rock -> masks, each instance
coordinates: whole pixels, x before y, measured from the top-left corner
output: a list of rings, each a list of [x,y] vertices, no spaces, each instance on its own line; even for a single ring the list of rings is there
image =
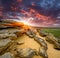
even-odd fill
[[[40,47],[42,48],[39,48],[39,55],[43,57],[44,58],[48,58],[47,52],[46,51],[44,47]]]
[[[24,48],[26,49],[22,49],[18,50],[18,53],[19,57],[24,58],[31,58],[35,55],[35,51],[33,49],[29,48]]]
[[[30,37],[31,38],[32,38],[36,35],[35,32],[29,29],[26,33],[26,35]]]
[[[0,30],[12,28],[16,28],[13,26],[8,26],[0,25]]]
[[[4,29],[6,30],[2,30],[1,29],[0,34],[2,37],[4,37],[12,35],[13,36],[14,35],[18,37],[22,35],[24,32],[23,31],[25,30],[21,29]],[[6,35],[4,36],[1,35]]]
[[[0,30],[12,28],[16,28],[13,26],[9,23],[0,23]],[[9,27],[9,25],[10,25],[10,26]]]
[[[57,40],[55,36],[53,34],[49,33],[46,37],[45,40],[46,38],[46,42],[47,41],[54,44],[54,42],[57,42]]]
[[[0,39],[10,38],[9,37],[12,39],[16,39],[17,38],[16,34],[12,34],[6,33],[4,34],[0,34]]]
[[[34,40],[38,42],[36,43],[38,43],[42,46],[47,50],[47,48],[48,50],[47,45],[44,40],[36,36],[35,35]]]
[[[37,29],[38,32],[40,36],[45,37],[46,37],[48,33],[44,32],[43,30]]]
[[[2,19],[1,21],[0,19],[0,23],[12,23],[17,21],[12,20]]]
[[[0,34],[2,34],[10,32],[8,29],[2,29],[4,30],[0,30]]]
[[[24,29],[20,29],[20,30],[15,32],[15,33],[17,36],[18,37],[24,34],[24,32],[25,34]]]
[[[9,52],[6,53],[1,56],[0,57],[1,58],[14,58],[13,54],[12,54]]]
[[[59,43],[57,38],[53,35],[50,33],[46,36],[45,40],[46,38],[46,42],[47,41],[55,46],[54,47],[54,48],[60,50],[60,43]]]
[[[37,36],[35,36],[34,38],[35,42],[36,40],[38,44],[39,43],[41,46],[41,48],[39,48],[39,52],[38,52],[40,56],[45,57],[43,58],[48,58],[47,52],[46,52],[48,48],[47,45],[44,40],[40,38]]]
[[[60,44],[60,39],[58,39],[58,43]]]
[[[54,49],[60,50],[60,44],[56,42],[54,45]]]
[[[0,53],[5,50],[8,46],[10,46],[12,43],[10,39],[4,39],[0,40]]]
[[[18,45],[21,45],[25,43],[21,41],[17,42],[19,41],[11,41],[14,43]]]
[[[21,31],[21,29],[12,29],[7,31],[9,32],[7,33],[11,33],[16,34],[17,32],[20,33]]]
[[[23,42],[17,42],[16,41],[17,45],[21,45],[25,43]]]
[[[9,34],[13,33],[13,34],[17,32],[20,32],[20,29],[15,29],[17,28],[13,29],[4,29],[0,31],[0,34],[9,33]]]

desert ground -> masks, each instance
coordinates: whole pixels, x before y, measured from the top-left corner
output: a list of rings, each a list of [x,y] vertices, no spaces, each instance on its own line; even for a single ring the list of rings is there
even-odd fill
[[[5,22],[5,21],[1,23],[0,21],[0,58],[60,58],[60,39],[59,42],[55,36],[53,36],[53,34],[50,35],[42,31],[42,35],[38,35],[40,34],[36,31],[35,31],[36,33],[36,34],[32,31],[36,30],[36,29],[33,28],[31,32],[31,28],[29,32],[28,28],[27,31],[23,28],[18,25],[18,27],[14,26],[16,25],[12,26],[11,24]],[[43,50],[42,51],[42,55],[44,56],[42,56],[37,52],[39,52],[39,48],[40,48],[42,47],[45,49]],[[53,43],[49,43],[47,40],[46,42],[46,38],[50,41]],[[44,54],[47,53],[48,57]],[[58,49],[58,50],[54,48],[57,47]],[[23,52],[23,49],[27,49],[25,50]],[[33,57],[29,57],[32,55],[33,55]],[[4,26],[7,25],[8,24],[8,26]],[[36,36],[37,34],[37,38]],[[47,47],[46,45],[47,43]],[[29,48],[31,49],[28,49]]]
[[[35,42],[33,38],[29,38],[28,36],[24,35],[20,37],[19,37],[18,41],[24,41],[26,43],[20,46],[17,47],[20,48],[32,48],[37,50],[37,52],[40,46],[37,42],[36,44],[36,40]],[[55,50],[53,47],[53,45],[47,42],[48,48],[47,52],[48,54],[48,58],[60,58],[60,51],[59,50]],[[32,58],[44,58],[40,56],[39,56],[35,56]],[[43,38],[44,40],[44,37],[40,37]]]

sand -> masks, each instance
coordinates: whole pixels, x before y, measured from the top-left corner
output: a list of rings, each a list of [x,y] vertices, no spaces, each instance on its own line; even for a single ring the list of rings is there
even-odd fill
[[[19,38],[17,41],[23,41],[24,43],[24,44],[17,47],[18,48],[29,48],[36,49],[38,52],[38,50],[40,46],[36,41],[35,42],[33,38],[30,38],[26,35],[24,35],[20,37]],[[59,50],[55,50],[53,47],[53,45],[47,42],[46,42],[48,46],[47,54],[48,52],[48,58],[60,58],[60,51]],[[44,57],[39,56],[35,56],[32,58],[42,58]],[[45,39],[42,37],[41,37],[41,38]]]

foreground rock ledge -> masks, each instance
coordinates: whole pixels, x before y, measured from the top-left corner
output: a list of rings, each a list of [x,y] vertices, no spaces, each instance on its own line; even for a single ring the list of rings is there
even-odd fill
[[[1,56],[0,57],[1,58],[14,58],[13,54],[12,54],[9,52],[6,53]]]
[[[0,58],[20,58],[20,57],[23,57],[24,58],[26,56],[26,58],[29,58],[29,56],[28,55],[35,56],[35,51],[37,52],[37,57],[33,57],[33,58],[42,58],[40,56],[42,56],[43,58],[60,58],[60,55],[59,55],[60,53],[59,54],[57,54],[58,53],[58,51],[52,48],[52,46],[51,45],[49,45],[49,43],[45,42],[45,39],[46,41],[54,42],[53,45],[59,48],[60,48],[60,46],[59,46],[60,44],[58,46],[54,45],[55,42],[57,42],[58,43],[58,40],[54,41],[55,40],[55,37],[51,35],[49,35],[48,33],[46,33],[40,30],[38,31],[39,35],[35,34],[34,30],[28,30],[28,31],[26,31],[24,29],[16,26],[5,26],[6,24],[14,23],[10,21],[10,22],[9,21],[2,21],[0,22],[0,53],[2,53],[2,54],[0,54]],[[37,42],[39,44],[39,51],[37,51],[35,50],[33,51],[33,49],[32,49],[34,46],[32,46],[34,44],[36,46],[36,44],[34,44],[34,42],[32,41],[29,43],[30,40],[27,40],[27,38],[29,39],[31,39],[31,38],[34,39],[35,42]],[[20,47],[22,45],[24,47],[24,43],[21,43],[21,36],[23,40],[27,41],[25,42],[27,45],[26,45],[26,49],[25,48],[22,48]],[[31,48],[32,50],[29,49],[28,51],[28,47],[30,48],[32,46],[32,48]],[[17,51],[17,49],[22,49],[23,50]],[[19,39],[20,41],[18,43],[17,40]],[[25,31],[26,33],[22,32]],[[17,47],[20,47],[20,48],[17,48]],[[16,39],[15,41],[14,39]],[[38,47],[38,46],[36,47],[38,49],[37,47]],[[4,52],[3,54],[2,52]],[[40,53],[38,54],[38,52]],[[33,54],[31,55],[31,53]],[[32,58],[32,57],[30,57],[30,58]],[[20,38],[17,37],[20,37]],[[24,34],[24,36],[23,35]],[[39,35],[41,35],[39,36]],[[27,37],[27,36],[29,36]],[[40,37],[42,37],[40,38]],[[46,44],[48,44],[46,45]],[[27,46],[29,46],[27,47]],[[40,47],[40,46],[42,46]],[[7,49],[9,49],[7,50]],[[57,52],[55,53],[55,52]],[[23,55],[21,56],[21,55]],[[53,55],[55,55],[53,56]],[[4,24],[5,24],[5,25]],[[24,36],[25,36],[25,37]],[[36,37],[37,36],[37,37]],[[45,38],[44,38],[45,37]],[[54,38],[54,39],[53,39]],[[13,39],[13,40],[12,39]],[[52,39],[53,39],[53,40]],[[14,43],[14,44],[13,43]],[[23,44],[23,45],[22,44]],[[30,45],[31,45],[31,46]],[[58,55],[58,56],[57,55]],[[28,56],[28,57],[27,56]],[[53,56],[53,57],[52,56]],[[55,56],[55,57],[54,57]]]
[[[7,47],[11,45],[12,43],[10,39],[4,39],[0,40],[0,52],[4,51]]]

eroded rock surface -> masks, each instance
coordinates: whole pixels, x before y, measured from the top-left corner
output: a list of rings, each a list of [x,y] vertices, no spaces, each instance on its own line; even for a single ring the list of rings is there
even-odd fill
[[[13,54],[12,54],[9,52],[6,53],[0,56],[0,58],[14,58]]]
[[[39,55],[39,56],[42,56],[43,58],[48,58],[47,49],[48,49],[47,43],[45,42],[47,41],[50,42],[52,44],[53,44],[55,49],[60,49],[60,43],[59,42],[60,42],[60,40],[57,40],[56,37],[53,35],[52,34],[49,34],[43,31],[43,30],[41,30],[40,29],[38,30],[36,29],[36,31],[38,31],[38,33],[41,37],[45,37],[45,40],[41,38],[36,34],[36,32],[33,30],[32,29],[28,29],[27,31],[26,30],[24,30],[24,28],[20,28],[20,26],[18,27],[17,26],[13,26],[9,24],[13,23],[13,21],[11,21],[9,22],[9,21],[3,20],[3,21],[0,21],[0,53],[2,53],[3,51],[5,52],[3,54],[0,54],[0,58],[14,58],[15,57],[15,58],[32,58],[34,55],[36,55],[36,52],[37,52],[37,56]],[[39,48],[39,51],[37,51],[31,48],[23,48],[23,49],[19,48],[17,49],[17,46],[19,46],[25,43],[25,42],[18,42],[16,41],[18,39],[18,37],[21,37],[23,34],[27,35],[28,37],[33,38],[34,41],[37,42],[41,47]],[[9,25],[7,26],[7,24]],[[47,40],[45,41],[45,40]],[[7,50],[7,49],[9,49]],[[11,53],[13,53],[11,54]],[[13,39],[13,40],[12,40]],[[26,41],[27,42],[27,41]],[[32,43],[33,44],[33,43]],[[8,52],[7,51],[8,51]],[[13,55],[12,55],[13,54]]]
[[[43,31],[44,30],[37,29],[37,33],[38,32],[40,36],[45,37],[49,34]]]
[[[60,50],[60,42],[59,44],[58,40],[53,34],[49,33],[46,37],[45,40],[46,38],[46,42],[47,41],[52,44],[53,44],[54,48]]]
[[[18,55],[22,58],[31,58],[35,55],[35,51],[33,49],[29,48],[24,48],[26,49],[19,49],[18,51]]]
[[[4,39],[0,40],[0,52],[4,51],[7,47],[9,47],[12,43],[10,39]]]

